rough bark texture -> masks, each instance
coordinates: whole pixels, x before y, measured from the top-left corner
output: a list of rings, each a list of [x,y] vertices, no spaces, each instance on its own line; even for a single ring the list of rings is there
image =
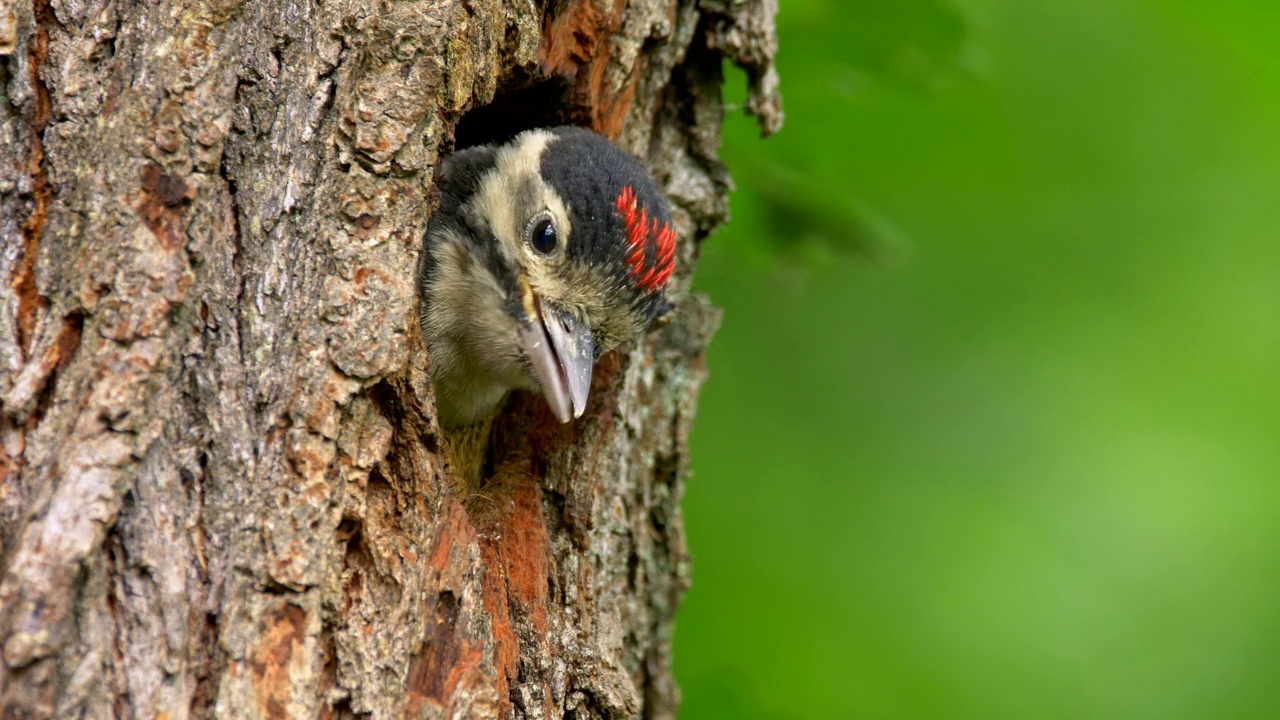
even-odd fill
[[[674,202],[681,234],[680,283],[686,283],[701,239],[725,219],[728,178],[717,159],[722,58],[747,67],[752,84],[749,106],[769,132],[781,122],[772,62],[774,0],[151,0],[0,0],[0,560],[0,716],[7,718],[665,718],[674,716],[678,696],[670,672],[670,634],[689,571],[678,505],[703,349],[718,317],[701,299],[685,298],[672,325],[600,361],[587,416],[568,427],[556,424],[539,398],[516,396],[501,420],[497,477],[476,497],[455,497],[442,459],[412,281],[439,157],[454,147],[557,121],[591,125],[645,159]]]

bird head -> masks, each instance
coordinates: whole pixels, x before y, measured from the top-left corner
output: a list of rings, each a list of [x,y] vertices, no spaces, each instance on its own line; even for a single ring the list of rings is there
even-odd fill
[[[664,197],[641,165],[605,138],[586,129],[566,127],[525,131],[504,145],[471,147],[454,154],[441,166],[441,203],[430,221],[420,268],[421,319],[430,354],[440,419],[447,427],[477,423],[493,412],[509,390],[516,388],[540,389],[559,421],[568,422],[584,413],[595,359],[616,345],[639,336],[667,306],[663,293],[674,269],[676,239]]]

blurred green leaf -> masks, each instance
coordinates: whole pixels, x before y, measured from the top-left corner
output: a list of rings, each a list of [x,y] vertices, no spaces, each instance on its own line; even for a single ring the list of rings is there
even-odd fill
[[[904,233],[886,218],[846,192],[840,192],[778,162],[747,155],[734,165],[734,174],[760,207],[767,241],[779,255],[811,264],[831,262],[834,253],[861,257],[879,264],[898,263],[910,252],[910,242]]]

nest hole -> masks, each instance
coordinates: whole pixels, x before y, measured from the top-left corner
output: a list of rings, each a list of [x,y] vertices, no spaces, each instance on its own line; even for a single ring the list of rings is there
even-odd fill
[[[524,130],[570,124],[582,124],[581,112],[576,112],[571,100],[572,86],[565,78],[553,78],[536,81],[518,80],[497,93],[492,102],[475,108],[463,115],[455,129],[455,148],[459,150],[483,144],[503,144]]]

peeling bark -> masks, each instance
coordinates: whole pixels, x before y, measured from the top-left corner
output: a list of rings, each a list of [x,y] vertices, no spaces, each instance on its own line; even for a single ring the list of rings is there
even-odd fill
[[[751,77],[749,106],[768,133],[782,122],[772,64],[774,0],[401,0],[396,2],[0,0],[0,514],[0,717],[11,718],[671,718],[679,698],[670,670],[672,622],[689,570],[678,506],[705,345],[719,317],[702,299],[685,296],[670,326],[601,360],[585,417],[561,427],[537,398],[517,394],[498,422],[496,476],[476,496],[456,497],[442,456],[412,280],[440,158],[456,145],[498,139],[531,126],[568,122],[594,127],[644,159],[672,200],[681,237],[676,286],[685,288],[701,242],[727,215],[728,176],[717,159],[722,59],[740,63]]]

